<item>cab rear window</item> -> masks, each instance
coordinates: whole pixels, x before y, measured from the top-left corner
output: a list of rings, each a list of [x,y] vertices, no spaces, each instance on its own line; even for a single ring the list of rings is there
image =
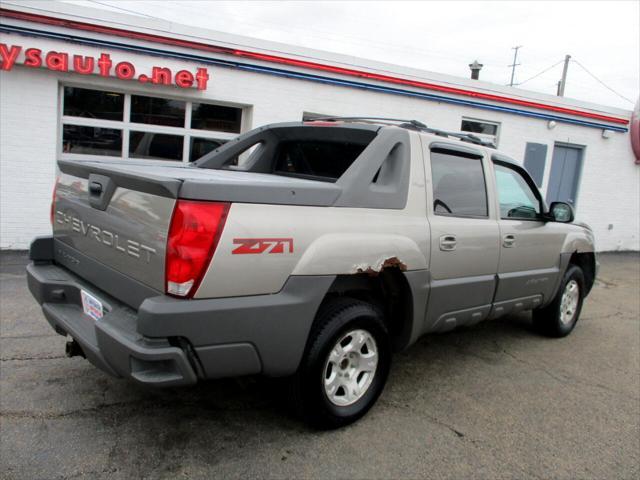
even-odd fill
[[[274,165],[274,174],[334,182],[346,171],[366,147],[366,143],[335,142],[325,141],[284,141],[279,144]]]

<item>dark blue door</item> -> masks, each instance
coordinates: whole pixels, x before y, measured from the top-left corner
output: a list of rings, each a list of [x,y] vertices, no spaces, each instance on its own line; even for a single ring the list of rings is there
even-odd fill
[[[583,149],[579,147],[560,145],[555,145],[553,155],[550,175],[548,185],[546,199],[548,204],[555,201],[561,201],[575,205],[578,190],[583,157]]]

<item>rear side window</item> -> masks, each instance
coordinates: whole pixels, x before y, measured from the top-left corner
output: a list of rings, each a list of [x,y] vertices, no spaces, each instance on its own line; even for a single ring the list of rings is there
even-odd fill
[[[433,212],[437,215],[488,217],[487,197],[484,173],[481,159],[476,157],[468,157],[462,156],[455,152],[439,151],[433,150],[431,154],[432,181],[434,194]]]
[[[349,167],[362,152],[368,144],[341,142],[318,141],[284,141],[279,144],[274,165],[274,173],[281,175],[293,176],[335,182]]]

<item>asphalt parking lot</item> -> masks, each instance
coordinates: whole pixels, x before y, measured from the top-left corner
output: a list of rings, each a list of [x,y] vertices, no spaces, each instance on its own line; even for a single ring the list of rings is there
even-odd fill
[[[433,478],[639,478],[640,467],[640,254],[602,254],[600,280],[585,304],[579,325],[571,336],[556,341],[531,333],[529,314],[481,324],[473,328],[425,337],[408,351],[396,356],[387,388],[373,410],[357,424],[335,432],[313,432],[281,409],[277,400],[279,383],[257,379],[216,381],[181,390],[148,390],[129,382],[108,377],[81,358],[64,357],[64,338],[53,333],[28,291],[24,275],[25,255],[3,252],[0,273],[0,418],[1,424],[0,477],[13,479],[94,478]]]

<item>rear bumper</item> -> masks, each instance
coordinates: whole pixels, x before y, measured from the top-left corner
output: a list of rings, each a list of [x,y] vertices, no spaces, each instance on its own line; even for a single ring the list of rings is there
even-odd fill
[[[168,339],[148,339],[136,332],[136,313],[129,308],[98,292],[94,287],[86,284],[65,269],[53,263],[43,264],[30,263],[27,267],[28,284],[31,292],[42,307],[45,318],[58,333],[71,336],[81,347],[87,359],[93,364],[107,373],[119,377],[128,377],[142,383],[164,386],[186,385],[195,383],[198,377],[193,363],[189,359],[185,351],[169,343]],[[93,294],[101,300],[105,309],[105,316],[98,322],[83,312],[80,294],[81,288]]]
[[[129,378],[141,383],[159,386],[190,385],[203,378],[217,378],[261,373],[272,376],[289,375],[297,369],[315,313],[334,278],[330,276],[308,277],[291,277],[281,292],[271,295],[195,300],[181,300],[162,295],[146,298],[136,311],[54,261],[53,238],[44,237],[34,240],[30,254],[33,261],[27,268],[28,286],[37,302],[41,305],[46,319],[59,334],[71,336],[80,345],[88,360],[103,371],[115,376]],[[105,315],[97,322],[83,312],[80,290],[89,292],[103,303]]]

